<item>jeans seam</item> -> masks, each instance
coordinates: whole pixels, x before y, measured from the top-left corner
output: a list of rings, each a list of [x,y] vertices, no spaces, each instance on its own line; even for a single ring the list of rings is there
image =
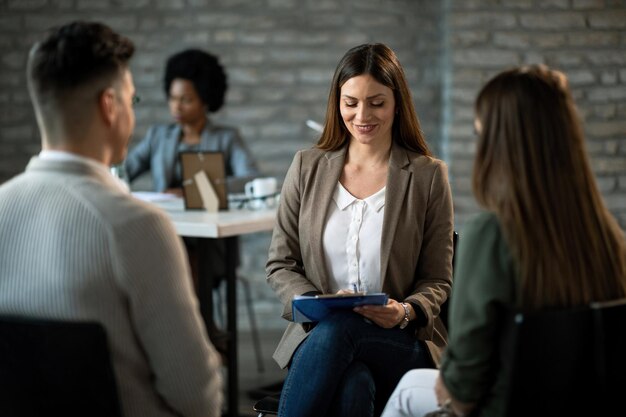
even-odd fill
[[[289,384],[285,383],[282,390],[281,391],[281,397],[288,395],[289,392],[291,387],[291,381],[289,381]],[[297,357],[299,361],[299,359],[302,353],[301,344],[297,349],[291,361],[293,364]],[[284,411],[285,403],[279,400],[279,405],[278,416],[282,416]],[[306,343],[306,339],[302,342],[302,343]]]

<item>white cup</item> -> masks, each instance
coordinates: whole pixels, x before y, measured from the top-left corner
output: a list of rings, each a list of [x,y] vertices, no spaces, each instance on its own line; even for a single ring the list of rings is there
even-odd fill
[[[249,200],[249,206],[254,209],[259,209],[273,207],[275,204],[276,200],[275,196],[277,187],[277,182],[275,178],[271,177],[264,178],[257,178],[245,184],[245,194]]]

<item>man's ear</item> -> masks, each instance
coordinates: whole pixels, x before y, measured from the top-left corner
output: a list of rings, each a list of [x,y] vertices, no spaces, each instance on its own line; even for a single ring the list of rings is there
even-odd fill
[[[115,92],[113,88],[109,87],[102,91],[99,96],[98,101],[98,108],[104,122],[108,126],[113,125],[116,119],[116,110],[117,106]]]

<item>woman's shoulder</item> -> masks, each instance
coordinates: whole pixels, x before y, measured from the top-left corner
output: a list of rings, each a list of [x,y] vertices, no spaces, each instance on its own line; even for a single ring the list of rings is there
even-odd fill
[[[149,127],[146,134],[146,137],[155,139],[166,138],[172,136],[179,129],[177,124],[173,123],[164,123],[162,124],[154,124]]]
[[[413,152],[406,150],[406,161],[395,165],[402,170],[410,173],[413,177],[416,185],[425,190],[431,190],[436,189],[449,188],[448,169],[445,162],[436,158]]]
[[[310,158],[319,158],[323,156],[328,153],[329,153],[329,151],[323,150],[318,148],[314,146],[314,147],[302,149],[297,152],[303,157]]]
[[[212,122],[208,122],[205,127],[205,130],[211,134],[217,134],[231,136],[235,136],[239,134],[239,129],[233,126],[224,124],[217,124]]]
[[[464,235],[476,235],[480,236],[491,235],[500,235],[501,233],[500,221],[495,213],[490,211],[484,211],[486,212],[481,212],[470,217],[466,222],[463,228]]]
[[[485,247],[489,247],[498,248],[498,251],[503,258],[509,259],[510,255],[507,243],[500,220],[494,212],[486,211],[474,215],[467,220],[461,231],[460,239],[465,239],[469,242],[474,242]]]
[[[447,165],[444,161],[439,159],[432,156],[428,156],[411,151],[407,151],[407,155],[409,156],[409,161],[412,166],[417,169],[427,169],[435,171],[435,170],[446,169],[447,171]]]
[[[299,158],[304,165],[312,164],[320,160],[321,158],[326,157],[331,158],[337,155],[341,154],[341,151],[328,151],[320,149],[316,147],[310,147],[312,148],[303,149],[298,151],[293,159]]]
[[[434,157],[425,155],[418,152],[407,149],[399,145],[395,145],[392,149],[392,159],[398,160],[401,165],[406,164],[410,170],[429,171],[433,172],[443,170],[447,171],[447,165],[444,161]]]

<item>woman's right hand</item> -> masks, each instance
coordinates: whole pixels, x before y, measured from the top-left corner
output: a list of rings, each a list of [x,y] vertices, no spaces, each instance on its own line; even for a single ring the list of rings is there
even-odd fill
[[[379,326],[387,329],[395,327],[400,324],[404,317],[404,309],[399,302],[390,298],[385,306],[374,305],[365,305],[356,307],[352,310],[365,317]]]

